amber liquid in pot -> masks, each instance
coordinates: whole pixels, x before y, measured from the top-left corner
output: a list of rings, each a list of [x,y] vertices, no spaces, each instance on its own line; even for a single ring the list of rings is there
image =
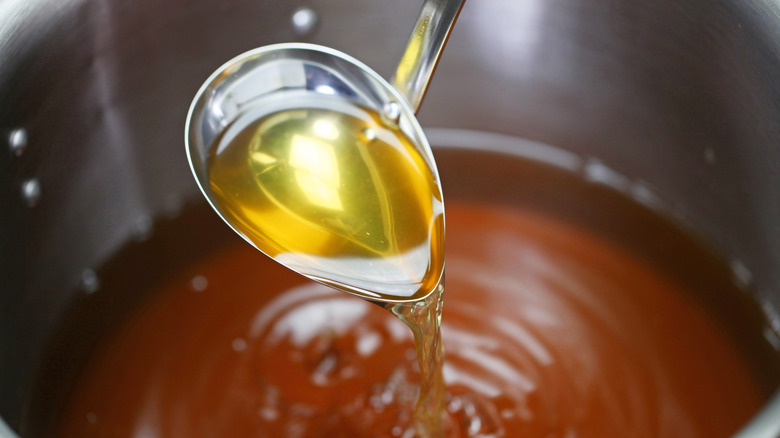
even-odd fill
[[[446,350],[444,428],[450,436],[551,436],[604,437],[729,436],[755,413],[777,383],[765,374],[769,356],[762,343],[760,329],[749,331],[754,314],[739,311],[742,293],[731,283],[727,265],[709,261],[708,251],[631,202],[545,168],[507,157],[470,151],[437,154],[448,197],[447,288],[442,330]],[[407,436],[415,434],[413,411],[420,384],[413,337],[399,320],[375,305],[311,282],[275,264],[242,242],[214,251],[151,286],[145,302],[94,353],[69,398],[58,431],[61,436]],[[656,261],[653,252],[631,247],[641,240],[670,244]],[[600,231],[591,225],[626,217],[625,243],[614,225]],[[103,294],[124,280],[105,273]],[[580,204],[575,215],[553,210]],[[507,187],[503,176],[516,176],[518,187]],[[466,180],[466,184],[448,190],[447,180]],[[719,298],[711,305],[703,299],[715,290]],[[734,339],[735,326],[745,328],[738,343]],[[739,322],[728,327],[722,314]]]

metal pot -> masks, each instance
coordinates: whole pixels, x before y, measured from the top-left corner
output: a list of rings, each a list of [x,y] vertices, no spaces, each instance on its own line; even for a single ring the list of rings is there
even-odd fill
[[[418,0],[374,1],[321,0],[278,2],[263,0],[5,0],[0,5],[0,141],[6,149],[0,157],[0,415],[11,428],[0,423],[0,435],[14,436],[24,422],[37,365],[67,305],[95,280],[93,271],[127,240],[147,232],[152,219],[200,196],[187,167],[182,141],[187,106],[203,79],[226,59],[260,45],[295,40],[317,42],[349,53],[388,77],[392,72],[420,6]],[[731,260],[736,278],[754,289],[774,332],[780,331],[780,160],[780,5],[762,0],[692,0],[672,2],[609,0],[475,0],[465,5],[420,114],[423,126],[471,129],[526,138],[563,147],[583,157],[598,157],[598,161],[652,187]],[[744,432],[745,436],[773,437],[780,433],[780,396],[779,392]]]

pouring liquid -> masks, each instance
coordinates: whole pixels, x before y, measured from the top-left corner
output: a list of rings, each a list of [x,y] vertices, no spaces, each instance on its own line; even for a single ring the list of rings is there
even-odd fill
[[[217,141],[209,156],[209,181],[218,208],[239,234],[270,257],[311,278],[370,300],[405,300],[386,307],[410,327],[415,337],[421,382],[415,417],[417,433],[424,437],[441,436],[441,419],[444,403],[444,386],[442,374],[443,351],[440,333],[442,294],[444,220],[442,199],[437,176],[406,135],[393,123],[385,121],[379,113],[338,100],[322,108],[312,107],[287,109],[253,120],[238,119]]]

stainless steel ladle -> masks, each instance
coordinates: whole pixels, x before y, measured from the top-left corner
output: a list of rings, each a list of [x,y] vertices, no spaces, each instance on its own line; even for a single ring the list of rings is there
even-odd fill
[[[215,201],[209,182],[208,161],[211,148],[228,127],[234,128],[244,120],[256,120],[279,111],[292,108],[308,108],[325,99],[346,99],[356,105],[376,111],[397,126],[415,146],[433,175],[440,194],[441,188],[431,149],[415,116],[452,27],[463,4],[463,0],[426,0],[393,79],[393,86],[364,64],[345,54],[323,46],[300,43],[289,43],[266,46],[242,54],[222,66],[208,78],[195,97],[187,117],[185,140],[189,162],[200,189],[217,213],[238,233],[262,252],[271,255],[262,246],[243,235]],[[339,277],[337,264],[328,272],[312,275],[300,262],[290,263],[274,258],[290,269],[319,281],[330,276]],[[412,299],[362,296],[387,305],[421,300],[442,285],[441,277],[436,286]],[[354,288],[344,287],[345,291],[354,293],[355,289],[371,290],[371,282],[367,280]],[[392,284],[396,279],[388,278],[386,284]]]

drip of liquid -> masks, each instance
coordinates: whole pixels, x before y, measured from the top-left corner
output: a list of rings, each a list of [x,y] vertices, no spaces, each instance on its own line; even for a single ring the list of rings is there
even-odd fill
[[[396,126],[386,121],[376,112],[339,100],[327,103],[327,107],[287,109],[253,120],[238,119],[212,147],[209,159],[209,181],[219,210],[238,232],[264,253],[300,273],[319,281],[370,299],[414,301],[427,295],[435,288],[442,274],[444,227],[442,198],[436,174],[408,137]]]
[[[445,398],[445,387],[443,373],[444,350],[441,338],[441,320],[443,305],[443,282],[436,290],[423,300],[413,303],[403,303],[392,306],[389,310],[405,323],[411,329],[414,336],[417,355],[417,361],[420,372],[420,382],[419,395],[414,414],[415,430],[421,438],[434,438],[443,436],[443,418]]]
[[[380,114],[342,101],[336,101],[323,108],[300,108],[283,110],[248,122],[239,118],[212,147],[209,162],[209,181],[219,210],[240,234],[262,251],[282,264],[313,279],[371,300],[405,300],[386,307],[410,327],[415,337],[421,377],[419,396],[414,416],[417,433],[424,438],[441,436],[441,419],[444,403],[444,387],[442,373],[443,350],[440,333],[443,284],[440,280],[443,272],[444,215],[438,176],[412,142],[393,122],[384,120]]]

